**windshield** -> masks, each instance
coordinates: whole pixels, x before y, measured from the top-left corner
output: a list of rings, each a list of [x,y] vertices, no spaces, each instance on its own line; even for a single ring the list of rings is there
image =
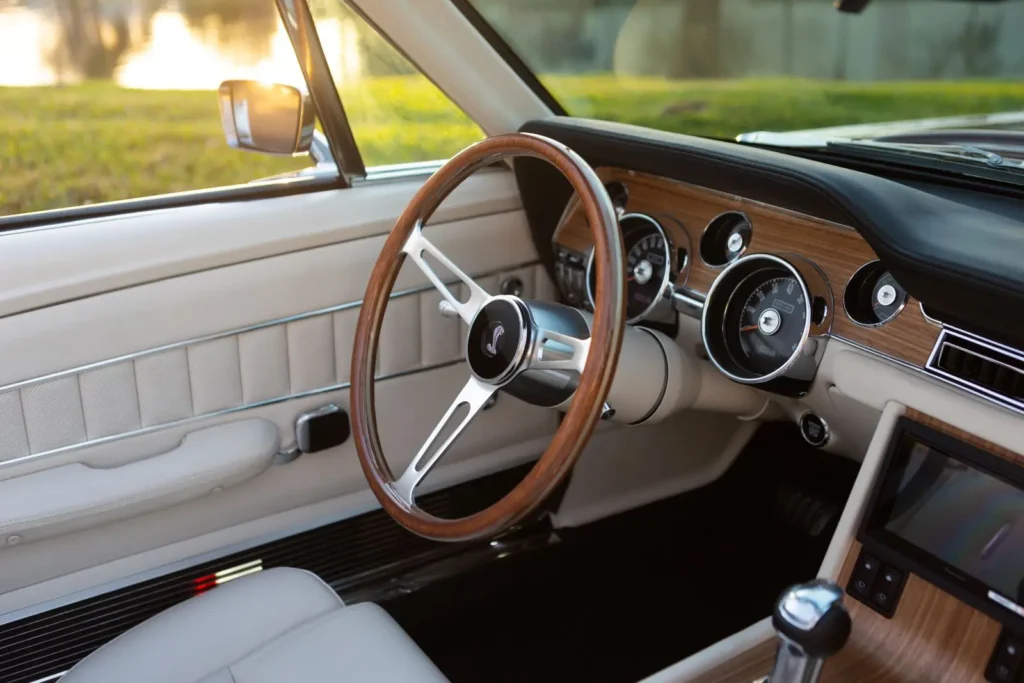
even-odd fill
[[[753,131],[792,131],[883,122],[931,119],[918,127],[992,127],[1024,129],[1024,83],[1018,79],[1024,67],[1024,2],[986,3],[942,0],[873,0],[858,14],[837,11],[829,0],[470,0],[475,8],[499,33],[570,115],[616,121],[695,135],[726,138]],[[956,121],[942,118],[1013,111],[1017,115]]]

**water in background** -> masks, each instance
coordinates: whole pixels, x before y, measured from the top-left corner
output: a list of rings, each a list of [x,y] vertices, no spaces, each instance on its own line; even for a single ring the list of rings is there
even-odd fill
[[[87,78],[109,80],[126,87],[150,89],[215,89],[222,80],[236,78],[253,79],[299,85],[303,81],[292,48],[271,0],[102,0],[98,3],[91,0],[0,0],[0,85],[50,85],[77,82]],[[357,78],[364,71],[356,25],[342,16],[326,16],[317,21],[323,47],[336,79]],[[326,0],[319,14],[326,15],[332,2]]]
[[[598,72],[678,78],[720,78],[790,76],[842,80],[941,79],[1019,77],[1024,68],[1024,0],[991,3],[944,0],[874,0],[860,16],[838,13],[829,0],[472,0],[482,13],[518,39],[515,46],[540,72]],[[0,0],[0,85],[40,85],[76,82],[85,78],[111,80],[126,87],[165,89],[211,89],[227,78],[250,78],[297,84],[302,81],[272,0]],[[322,42],[336,80],[341,84],[374,72],[384,45],[353,17],[341,0],[311,0]]]

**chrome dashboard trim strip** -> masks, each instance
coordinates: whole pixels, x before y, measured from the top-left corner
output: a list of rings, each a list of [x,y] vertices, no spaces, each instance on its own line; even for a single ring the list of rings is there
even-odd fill
[[[922,368],[907,361],[880,351],[876,349],[834,333],[829,333],[831,338],[873,355],[879,358],[893,363],[907,369],[912,370],[918,373],[924,373]]]
[[[918,299],[918,306],[924,320],[929,323],[937,327],[943,327],[944,323],[941,321],[928,315],[925,310],[923,302]]]
[[[122,433],[94,439],[58,448],[14,458],[0,462],[0,471],[16,465],[44,458],[119,441],[206,420],[274,405],[285,402],[343,390],[350,388],[352,382],[344,382],[315,389],[201,414],[157,425],[153,425]],[[444,368],[466,362],[460,359],[376,377],[377,381],[393,379]]]

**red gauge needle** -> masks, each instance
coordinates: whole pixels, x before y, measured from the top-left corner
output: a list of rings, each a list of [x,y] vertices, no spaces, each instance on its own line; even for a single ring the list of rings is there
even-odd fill
[[[741,327],[740,331],[743,332],[747,332],[754,331],[759,329],[759,325],[754,324],[756,325],[751,325],[743,327]]]

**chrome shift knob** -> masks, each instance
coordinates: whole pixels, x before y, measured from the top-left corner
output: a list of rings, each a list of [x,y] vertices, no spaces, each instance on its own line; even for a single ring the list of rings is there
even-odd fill
[[[825,580],[816,580],[811,582],[790,587],[778,600],[773,615],[773,623],[780,640],[772,673],[768,679],[768,683],[814,683],[818,678],[826,658],[837,653],[847,642],[851,628],[850,617],[843,604],[843,591],[833,583]]]

